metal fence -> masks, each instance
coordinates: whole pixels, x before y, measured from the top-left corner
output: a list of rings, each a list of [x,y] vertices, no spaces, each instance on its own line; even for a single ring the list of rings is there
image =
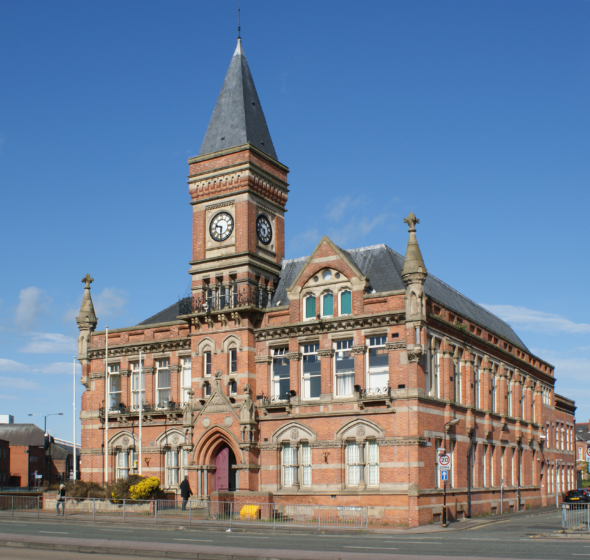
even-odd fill
[[[240,504],[229,502],[211,502],[207,500],[191,500],[185,503],[175,500],[120,500],[96,498],[80,498],[66,497],[62,503],[55,497],[0,496],[0,516],[46,518],[58,515],[71,520],[91,521],[136,522],[162,523],[187,525],[224,523],[229,527],[236,526],[255,525],[275,528],[280,527],[300,527],[320,529],[334,528],[362,530],[368,527],[368,507],[309,505],[273,504],[251,502]]]
[[[562,528],[565,530],[585,532],[590,532],[590,504],[586,503],[564,503],[562,506]]]

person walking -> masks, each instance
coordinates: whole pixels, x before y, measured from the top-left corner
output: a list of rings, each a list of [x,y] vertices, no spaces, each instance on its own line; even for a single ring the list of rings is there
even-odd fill
[[[57,515],[60,515],[60,504],[62,507],[62,515],[65,515],[65,499],[66,491],[64,483],[60,484],[59,488],[57,492],[57,498],[56,503]]]
[[[182,505],[182,511],[186,511],[186,505],[192,493],[188,479],[188,476],[185,476],[184,479],[180,485],[180,489],[182,500],[183,500]]]

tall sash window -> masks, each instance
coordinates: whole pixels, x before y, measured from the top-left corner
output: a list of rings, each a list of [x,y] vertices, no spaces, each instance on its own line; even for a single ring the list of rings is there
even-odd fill
[[[334,315],[334,298],[332,293],[327,293],[322,296],[322,317],[330,317]]]
[[[350,349],[352,348],[353,342],[353,338],[335,342],[335,356],[334,363],[336,382],[336,396],[341,397],[352,396],[354,392],[354,383],[355,361]]]
[[[282,348],[276,348],[272,350],[273,359],[272,364],[272,397],[277,400],[286,399],[290,396],[290,372],[289,361],[286,356],[288,350],[287,346]]]
[[[168,449],[166,452],[166,486],[171,486],[179,484],[179,450],[172,450]]]
[[[346,447],[347,463],[347,477],[349,486],[358,486],[360,481],[360,450],[358,444],[355,442],[349,442]]]
[[[297,460],[296,455],[296,449],[290,446],[290,444],[284,444],[282,451],[283,480],[283,486],[287,487],[291,487],[296,481]]]
[[[377,442],[369,440],[366,445],[367,453],[368,485],[373,486],[379,485],[379,448]]]
[[[385,347],[386,340],[386,336],[369,337],[368,361],[369,381],[369,389],[377,389],[386,388],[389,383],[389,375],[388,354]]]
[[[191,356],[187,357],[183,357],[181,360],[181,403],[186,404],[189,400],[189,392],[191,388],[192,379],[191,376]]]
[[[129,453],[127,450],[123,451],[121,450],[117,452],[117,479],[124,479],[128,478],[129,474]]]
[[[344,290],[339,293],[340,301],[340,315],[347,315],[352,313],[351,290]]]
[[[312,471],[311,448],[309,443],[301,443],[301,459],[302,481],[302,486],[311,486],[312,480]]]
[[[170,378],[169,359],[156,360],[157,368],[156,376],[157,378],[157,405],[162,406],[166,405],[170,400]]]
[[[140,375],[140,366],[139,362],[130,362],[131,374],[132,402],[132,406],[134,409],[138,409],[141,403],[145,404],[145,373],[142,375]]]
[[[113,364],[108,366],[109,380],[109,407],[111,410],[115,409],[119,409],[121,402],[121,387],[120,364]]]
[[[315,296],[311,295],[305,298],[305,319],[314,319],[316,316],[316,300]]]
[[[312,399],[319,398],[321,393],[321,372],[320,361],[318,353],[319,348],[319,344],[315,344],[303,345],[302,373],[303,377],[304,399]]]

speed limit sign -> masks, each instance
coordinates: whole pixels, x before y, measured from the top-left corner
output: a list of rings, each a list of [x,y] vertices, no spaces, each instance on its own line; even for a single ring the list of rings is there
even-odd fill
[[[441,470],[450,470],[451,466],[451,458],[449,454],[440,454],[438,458],[439,466]]]
[[[590,462],[590,446],[586,446],[585,454],[587,463],[588,462]]]

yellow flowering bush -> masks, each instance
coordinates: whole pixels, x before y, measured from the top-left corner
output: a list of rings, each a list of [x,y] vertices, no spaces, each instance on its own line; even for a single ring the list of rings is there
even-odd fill
[[[136,485],[130,486],[129,490],[131,498],[135,500],[140,500],[147,499],[156,494],[160,493],[160,482],[159,478],[155,477],[146,478],[142,480],[138,483]]]

